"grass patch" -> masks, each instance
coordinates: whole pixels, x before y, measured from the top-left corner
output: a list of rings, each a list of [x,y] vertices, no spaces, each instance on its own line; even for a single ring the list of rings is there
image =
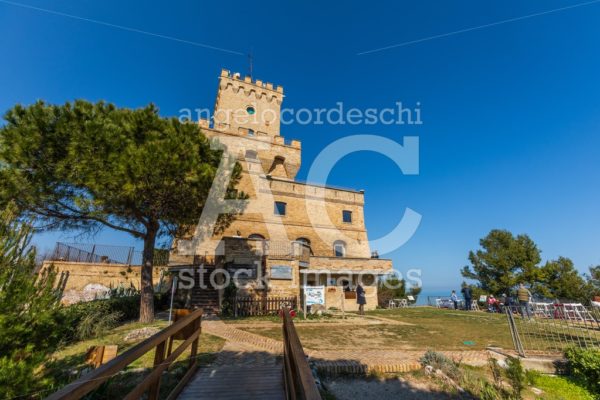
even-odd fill
[[[565,377],[557,376],[543,375],[537,372],[529,371],[527,375],[533,386],[543,391],[543,393],[535,397],[536,399],[561,400],[594,400],[592,393]]]
[[[77,379],[86,368],[85,361],[85,355],[88,348],[97,345],[118,345],[118,354],[121,354],[141,341],[126,342],[124,338],[128,332],[145,327],[154,327],[158,329],[163,329],[169,325],[167,321],[156,321],[152,324],[128,323],[124,324],[97,338],[78,342],[65,347],[53,354],[50,362],[46,364],[43,372],[45,376],[50,377],[60,385],[55,390]],[[119,374],[113,377],[88,398],[93,399],[105,399],[121,398],[138,383],[142,380],[154,363],[154,349],[143,356],[129,365]],[[224,345],[225,340],[214,336],[202,333],[200,337],[198,353],[198,362],[201,367],[211,362]],[[184,374],[187,367],[187,359],[190,353],[189,347],[172,366],[168,373],[163,376],[161,384],[161,398],[166,396]],[[173,350],[177,348],[183,341],[174,341]]]
[[[297,330],[304,346],[314,349],[338,349],[347,348],[384,349],[396,349],[419,350],[431,349],[440,350],[480,350],[490,346],[512,348],[512,342],[505,315],[447,310],[424,307],[415,307],[402,309],[371,311],[367,314],[410,323],[406,325],[383,324],[346,326],[313,326],[297,323]],[[281,329],[266,327],[249,327],[244,330],[281,341]]]

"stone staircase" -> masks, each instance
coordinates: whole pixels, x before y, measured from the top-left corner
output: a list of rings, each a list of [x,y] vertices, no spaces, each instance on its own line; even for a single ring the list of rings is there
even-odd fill
[[[218,314],[220,310],[218,291],[210,284],[210,277],[216,267],[208,265],[210,266],[202,266],[199,272],[196,268],[194,275],[194,279],[195,283],[191,293],[191,306],[194,308],[202,308],[206,315],[214,314]]]

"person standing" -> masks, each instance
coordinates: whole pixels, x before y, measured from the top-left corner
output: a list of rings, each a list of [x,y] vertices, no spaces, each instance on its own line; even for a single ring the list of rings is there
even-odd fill
[[[361,284],[359,283],[356,288],[357,302],[359,306],[359,315],[364,315],[364,306],[366,303],[366,298],[365,291]]]
[[[523,283],[520,283],[517,292],[517,298],[519,303],[521,316],[524,318],[526,313],[528,319],[531,319],[530,305],[529,303],[532,296],[530,291],[525,287]]]
[[[458,298],[456,293],[455,290],[452,290],[452,292],[450,298],[453,303],[455,311],[456,310],[458,310]]]
[[[470,287],[465,284],[464,283],[461,292],[465,301],[465,310],[467,311],[471,310],[472,298],[472,292]]]

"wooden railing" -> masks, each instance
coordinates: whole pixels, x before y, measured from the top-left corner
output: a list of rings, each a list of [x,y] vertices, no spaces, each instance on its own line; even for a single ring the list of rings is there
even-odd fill
[[[201,324],[202,310],[196,310],[175,323],[135,346],[114,359],[94,370],[49,396],[46,400],[70,400],[79,399],[96,389],[110,378],[123,370],[130,364],[155,348],[154,366],[151,372],[130,392],[122,397],[128,400],[139,399],[147,392],[147,400],[158,400],[162,373],[191,345],[191,352],[187,371],[178,384],[169,395],[168,399],[175,399],[185,385],[194,374],[198,367],[196,359],[198,348],[199,336],[201,332]],[[170,345],[173,339],[185,341],[171,353]],[[169,346],[169,351],[165,354],[166,347]]]
[[[287,400],[320,400],[321,396],[316,384],[295,328],[294,324],[287,308],[282,308],[281,313],[283,320],[284,360],[284,381]]]

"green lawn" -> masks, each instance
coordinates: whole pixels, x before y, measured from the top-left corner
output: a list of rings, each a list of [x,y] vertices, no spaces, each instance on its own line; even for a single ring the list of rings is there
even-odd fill
[[[310,326],[310,324],[297,323],[296,327],[303,345],[309,348],[327,350],[341,348],[367,347],[373,349],[422,349],[453,350],[484,349],[488,346],[512,348],[512,342],[505,315],[477,312],[467,312],[437,309],[426,307],[415,307],[402,309],[369,311],[367,315],[381,317],[406,323],[402,325],[387,324],[367,325],[343,325],[337,326],[332,322],[331,326]],[[244,330],[276,339],[281,339],[281,328],[247,326]]]
[[[51,362],[46,365],[42,375],[50,378],[61,386],[77,378],[85,367],[84,358],[88,348],[95,345],[118,345],[118,355],[140,342],[125,342],[124,338],[130,331],[144,327],[154,327],[162,329],[169,325],[166,321],[156,321],[151,324],[144,325],[137,323],[126,323],[112,330],[107,334],[101,337],[72,344],[53,354]],[[155,351],[151,350],[142,357],[131,364],[120,374],[110,379],[107,384],[103,385],[89,398],[96,399],[110,399],[122,397],[138,383],[153,365]],[[220,338],[206,334],[201,334],[198,355],[199,366],[203,366],[209,363],[223,346],[225,341]],[[185,373],[187,362],[182,362],[189,357],[190,352],[189,348],[179,357],[179,361],[173,364],[168,374],[164,375],[161,384],[161,398],[165,397],[168,393],[177,383],[180,377]],[[175,341],[173,347],[174,351],[182,341]]]

